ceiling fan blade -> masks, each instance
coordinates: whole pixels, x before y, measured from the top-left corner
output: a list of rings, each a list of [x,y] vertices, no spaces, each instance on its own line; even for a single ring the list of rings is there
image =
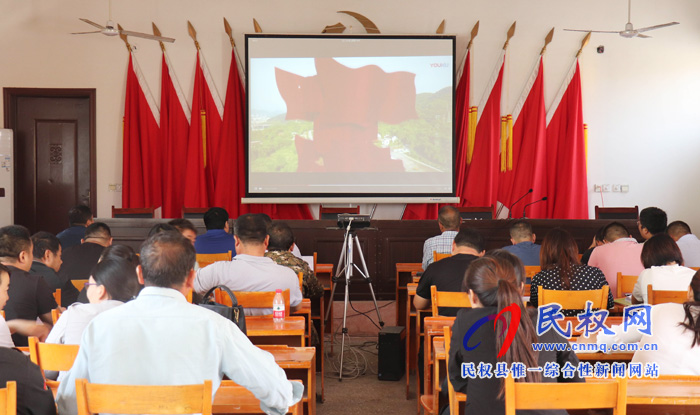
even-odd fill
[[[679,22],[670,22],[668,23],[646,27],[639,29],[637,29],[637,32],[644,32],[658,29],[675,25],[679,24]]]
[[[78,34],[76,35],[85,34],[90,34],[101,33],[101,31],[91,31],[89,32],[73,32],[70,34]]]
[[[106,28],[103,26],[98,24],[87,19],[81,18],[78,19],[97,28],[101,30],[103,30]]]
[[[639,33],[638,33],[636,37],[641,38],[653,38],[650,36],[646,35]]]
[[[607,33],[618,34],[621,32],[617,31],[600,31],[590,30],[570,29],[562,29],[565,31],[585,32],[598,33]]]
[[[173,38],[164,37],[160,36],[156,36],[144,33],[128,31],[126,30],[120,30],[120,33],[123,35],[135,37],[145,38],[146,39],[172,43],[176,40]]]

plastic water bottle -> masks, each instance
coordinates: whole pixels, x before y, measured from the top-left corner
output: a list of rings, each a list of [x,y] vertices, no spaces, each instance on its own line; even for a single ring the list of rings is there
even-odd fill
[[[273,299],[272,310],[273,308],[273,323],[280,323],[284,322],[285,316],[285,303],[284,298],[282,294],[282,290],[277,288],[275,296]]]

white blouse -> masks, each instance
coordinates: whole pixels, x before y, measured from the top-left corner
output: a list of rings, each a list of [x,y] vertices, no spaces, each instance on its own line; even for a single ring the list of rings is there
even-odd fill
[[[648,303],[647,292],[647,286],[650,285],[656,290],[664,290],[675,291],[688,290],[691,281],[696,271],[676,264],[677,265],[653,266],[650,268],[643,270],[640,274],[632,294],[635,299],[644,303]]]

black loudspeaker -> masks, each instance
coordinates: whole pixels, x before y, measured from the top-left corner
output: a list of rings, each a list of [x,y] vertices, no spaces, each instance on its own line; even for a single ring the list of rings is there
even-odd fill
[[[405,369],[405,348],[406,336],[404,326],[386,326],[379,332],[378,339],[378,380],[384,380],[395,381],[399,380],[403,377]]]

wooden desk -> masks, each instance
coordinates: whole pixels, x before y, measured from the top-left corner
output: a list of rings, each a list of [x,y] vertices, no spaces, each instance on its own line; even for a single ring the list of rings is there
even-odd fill
[[[406,285],[412,282],[412,273],[422,271],[422,263],[396,263],[396,270],[395,278],[396,286],[396,291],[395,298],[397,302],[396,309],[396,319],[397,325],[399,325],[406,321],[406,316],[405,301],[407,301],[407,293]]]
[[[414,336],[415,340],[414,343],[415,347],[413,351],[414,353],[416,364],[416,371],[417,396],[420,397],[424,392],[426,386],[421,387],[420,371],[418,369],[417,365],[422,363],[418,361],[418,354],[424,332],[424,327],[423,323],[425,318],[432,316],[432,309],[417,310],[415,312],[416,316],[415,321]],[[424,346],[423,355],[423,364],[425,369],[425,362],[430,359],[430,350],[426,350]],[[420,399],[417,399],[417,415],[420,415]],[[415,293],[411,298],[411,304],[415,295]]]
[[[306,330],[304,317],[298,316],[287,317],[284,322],[277,324],[273,322],[272,318],[267,317],[247,316],[246,318],[247,334],[252,343],[256,345],[272,345],[279,344],[297,347],[301,347],[305,346],[305,340]]]
[[[444,336],[444,326],[452,327],[456,317],[440,316],[431,316],[425,318],[423,323],[424,367],[424,394],[427,395],[433,394],[435,388],[439,383],[439,379],[432,376],[435,370],[434,366],[438,363],[434,359],[433,346],[435,338]],[[443,350],[444,348],[444,338],[443,340]]]

